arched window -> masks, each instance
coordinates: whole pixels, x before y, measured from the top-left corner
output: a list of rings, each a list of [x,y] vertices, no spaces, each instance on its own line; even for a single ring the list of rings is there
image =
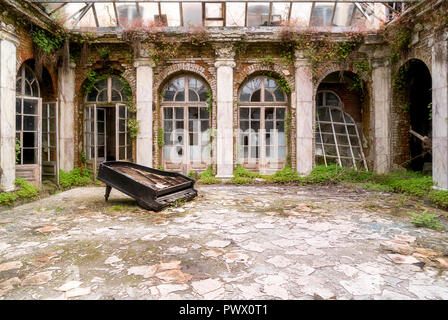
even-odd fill
[[[19,71],[17,75],[16,84],[16,96],[33,97],[40,97],[40,90],[38,81],[30,67],[24,64],[23,64]]]
[[[360,169],[361,168],[367,168],[356,124],[350,115],[343,111],[341,102],[338,96],[334,93],[330,91],[318,91],[316,101],[316,122],[315,149],[316,163],[327,165],[333,163],[344,167]]]
[[[97,81],[87,95],[86,100],[88,102],[106,103],[115,102],[122,102],[127,101],[128,97],[126,95],[125,86],[121,79],[113,77],[108,77],[108,78]]]
[[[186,173],[192,170],[204,170],[211,162],[210,123],[211,109],[207,102],[208,96],[210,91],[204,81],[192,75],[182,75],[173,79],[164,87],[163,92],[162,109],[163,121],[164,141],[162,163],[165,168]]]
[[[205,102],[207,99],[207,88],[202,81],[194,77],[190,76],[181,76],[171,81],[164,91],[163,100],[165,102]]]
[[[20,145],[20,152],[17,158],[17,165],[30,165],[39,164],[39,153],[40,133],[39,122],[41,102],[39,85],[38,81],[30,67],[25,64],[23,64],[19,70],[16,80],[16,140]]]
[[[251,79],[244,84],[239,94],[239,134],[237,151],[240,164],[249,169],[257,170],[263,173],[271,173],[283,168],[286,163],[286,149],[285,122],[287,103],[286,93],[280,88],[276,80],[272,78],[264,76],[258,76]]]

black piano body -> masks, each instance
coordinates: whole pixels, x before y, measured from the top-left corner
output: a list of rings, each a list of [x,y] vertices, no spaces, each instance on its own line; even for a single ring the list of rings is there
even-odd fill
[[[197,190],[194,189],[195,180],[179,173],[165,171],[159,170],[125,161],[108,161],[100,163],[97,179],[106,184],[106,189],[105,200],[107,201],[109,197],[112,187],[135,199],[138,205],[147,210],[158,211],[178,200],[186,201],[192,199],[197,196]]]

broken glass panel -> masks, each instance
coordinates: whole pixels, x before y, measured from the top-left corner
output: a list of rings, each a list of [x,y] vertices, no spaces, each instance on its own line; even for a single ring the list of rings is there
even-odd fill
[[[339,99],[333,92],[327,91],[320,91],[317,95],[316,104],[317,102],[315,143],[316,147],[316,163],[323,164],[335,163],[342,166],[358,169],[363,168],[367,169],[366,161],[362,152],[360,140],[356,125],[350,115],[343,111],[341,103]]]
[[[245,24],[245,16],[246,4],[243,2],[232,2],[230,3],[226,3],[226,26],[239,26],[243,27]]]
[[[117,21],[115,11],[113,4],[114,3],[95,3],[95,7],[96,15],[98,19],[99,27],[113,27],[117,26]]]
[[[117,12],[120,25],[121,25],[125,27],[130,27],[136,24],[137,24],[138,14],[137,8],[135,2],[131,2],[127,3],[116,3]]]

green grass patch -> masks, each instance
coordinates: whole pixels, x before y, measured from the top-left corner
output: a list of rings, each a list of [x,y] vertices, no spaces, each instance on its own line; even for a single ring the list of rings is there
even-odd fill
[[[263,176],[261,177],[270,182],[282,183],[301,182],[303,182],[304,179],[298,175],[298,173],[292,169],[288,164],[284,169],[278,171],[271,175]]]
[[[221,182],[221,179],[216,178],[213,169],[214,168],[210,165],[206,170],[199,174],[199,178],[197,181],[198,183],[203,184],[216,184]]]
[[[431,190],[428,195],[428,198],[437,205],[443,208],[448,208],[448,190]]]
[[[67,172],[63,170],[59,170],[59,183],[61,188],[66,189],[76,186],[84,186],[92,183],[92,174],[88,169],[84,168],[81,174],[81,169],[79,168],[75,168],[68,172]]]
[[[38,187],[32,185],[23,179],[21,178],[16,178],[15,183],[17,190],[9,192],[4,192],[0,193],[0,205],[11,205],[15,202],[19,200],[36,198],[39,194],[40,190]]]
[[[424,210],[421,214],[414,212],[408,212],[408,214],[414,217],[410,220],[415,226],[420,227],[424,227],[433,229],[438,230],[443,230],[444,228],[436,218],[439,216],[435,214],[431,214],[427,213],[427,210]]]

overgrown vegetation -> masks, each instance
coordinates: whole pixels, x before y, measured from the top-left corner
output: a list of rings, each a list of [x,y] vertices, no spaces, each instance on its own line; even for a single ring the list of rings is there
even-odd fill
[[[36,198],[39,194],[40,189],[37,187],[32,185],[23,179],[21,178],[16,178],[15,183],[17,190],[9,192],[4,192],[0,193],[0,205],[10,205],[19,200],[30,199]]]
[[[82,171],[81,168],[75,168],[68,172],[67,172],[63,170],[59,170],[59,183],[61,188],[66,189],[76,186],[84,186],[92,183],[92,174],[89,169],[84,168]]]
[[[62,47],[63,41],[64,41],[62,36],[61,35],[57,33],[54,35],[47,32],[42,29],[38,29],[32,33],[32,38],[35,45],[46,54],[48,55],[58,50]]]
[[[439,220],[435,219],[439,216],[436,214],[431,214],[426,212],[429,210],[424,210],[421,214],[416,212],[408,212],[408,214],[414,217],[410,220],[415,226],[420,227],[424,227],[433,229],[438,230],[442,230],[444,229],[443,225],[440,224]]]
[[[215,177],[215,174],[213,170],[213,167],[210,165],[206,170],[199,174],[199,178],[197,182],[203,184],[213,184],[220,183],[221,181],[221,180]]]

